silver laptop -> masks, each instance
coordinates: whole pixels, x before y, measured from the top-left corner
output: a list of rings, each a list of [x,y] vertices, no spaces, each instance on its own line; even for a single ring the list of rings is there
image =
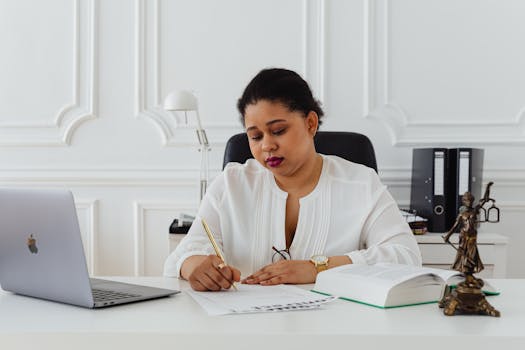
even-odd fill
[[[100,279],[89,279],[74,200],[69,190],[32,189],[0,189],[0,286],[5,290],[24,295],[91,308],[97,308],[163,297],[178,293],[179,291],[135,285]]]

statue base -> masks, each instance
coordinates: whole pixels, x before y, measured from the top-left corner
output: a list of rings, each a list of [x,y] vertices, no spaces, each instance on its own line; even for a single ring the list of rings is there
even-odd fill
[[[493,307],[486,299],[484,294],[482,291],[483,281],[474,277],[471,275],[467,275],[465,280],[457,285],[457,287],[450,292],[446,293],[439,303],[439,307],[444,309],[444,315],[451,316],[459,314],[466,314],[485,315],[489,316],[500,317],[500,312]]]

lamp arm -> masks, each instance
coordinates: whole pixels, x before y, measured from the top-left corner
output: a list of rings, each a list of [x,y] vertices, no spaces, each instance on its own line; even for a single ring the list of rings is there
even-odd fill
[[[202,125],[199,112],[198,109],[195,110],[197,122],[197,130],[202,131],[204,131],[204,128],[203,130]]]
[[[200,178],[200,201],[204,197],[207,187],[209,176],[209,165],[208,154],[210,147],[205,130],[202,127],[200,116],[198,110],[196,110],[196,117],[198,126],[196,131],[199,142],[201,155]]]
[[[205,130],[202,127],[202,126],[199,113],[196,109],[197,128],[196,130],[198,139],[201,146],[208,148],[209,148],[209,144]]]
[[[203,198],[206,192],[208,183],[209,175],[208,153],[209,149],[206,145],[201,148],[201,159],[200,180],[200,200],[202,201]]]

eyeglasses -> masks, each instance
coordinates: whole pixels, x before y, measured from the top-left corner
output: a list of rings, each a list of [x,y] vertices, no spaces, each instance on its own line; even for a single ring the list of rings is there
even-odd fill
[[[288,248],[283,250],[280,250],[272,246],[272,250],[275,251],[275,252],[272,257],[272,263],[282,260],[291,260],[291,256]]]

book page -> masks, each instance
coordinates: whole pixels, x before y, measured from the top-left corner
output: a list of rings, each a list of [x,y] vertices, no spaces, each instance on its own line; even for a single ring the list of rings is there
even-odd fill
[[[209,315],[219,315],[239,313],[268,312],[302,310],[317,308],[322,304],[337,299],[332,296],[327,296],[316,293],[293,286],[287,285],[267,286],[237,284],[238,292],[232,289],[215,292],[199,292],[191,290],[186,292],[205,309]]]
[[[454,286],[463,281],[464,281],[464,275],[458,271],[433,268],[426,268],[426,267],[422,269],[425,269],[430,273],[435,275],[442,279],[447,285]],[[487,281],[483,280],[485,285],[481,288],[486,294],[495,295],[501,294],[497,288]]]
[[[346,274],[352,277],[360,277],[368,279],[373,278],[389,285],[394,285],[405,281],[417,276],[425,275],[431,273],[420,267],[411,266],[409,265],[380,263],[382,264],[368,265],[345,265],[340,268],[333,269],[333,273],[338,269],[337,273]]]
[[[440,277],[442,280],[446,282],[453,277],[461,277],[463,276],[460,272],[453,270],[440,269],[436,268],[432,268],[424,267],[423,269],[427,271],[428,273],[433,274]]]

